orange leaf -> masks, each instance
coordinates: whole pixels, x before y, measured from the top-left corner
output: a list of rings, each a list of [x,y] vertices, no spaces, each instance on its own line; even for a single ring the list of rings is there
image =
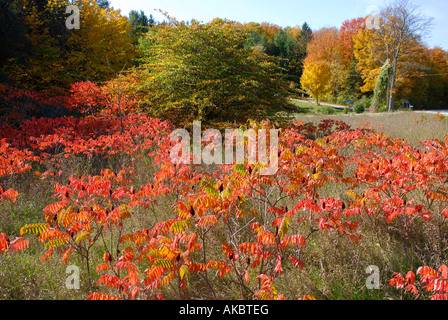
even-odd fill
[[[406,282],[409,284],[414,284],[415,282],[415,274],[411,271],[409,271],[406,276]]]
[[[251,282],[250,281],[250,275],[248,269],[247,271],[246,269],[244,278],[247,283]]]

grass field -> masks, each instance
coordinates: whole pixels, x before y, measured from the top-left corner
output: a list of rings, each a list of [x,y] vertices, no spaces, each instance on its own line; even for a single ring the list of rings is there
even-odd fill
[[[417,112],[397,112],[393,113],[370,113],[356,114],[352,113],[347,115],[342,114],[334,115],[303,115],[295,114],[294,119],[299,121],[316,123],[324,119],[331,119],[344,121],[349,125],[354,128],[367,125],[376,131],[383,132],[393,138],[398,138],[405,139],[416,147],[420,145],[420,141],[435,139],[442,139],[448,132],[448,121],[436,115]]]
[[[375,113],[365,112],[361,114],[357,114],[352,111],[345,115],[342,109],[305,102],[293,100],[291,102],[299,108],[297,112],[281,113],[281,119],[288,121],[299,121],[317,123],[325,119],[330,119],[343,121],[354,128],[358,128],[362,126],[368,126],[377,131],[382,132],[394,138],[398,138],[405,139],[415,147],[421,146],[420,141],[435,139],[443,139],[444,135],[448,133],[448,121],[446,117],[442,117],[435,114],[427,113],[416,111],[399,111],[392,113]]]

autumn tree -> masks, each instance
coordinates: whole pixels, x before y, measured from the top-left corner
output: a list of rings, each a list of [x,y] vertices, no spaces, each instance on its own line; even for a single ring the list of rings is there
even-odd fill
[[[427,30],[430,23],[430,19],[425,18],[420,10],[408,0],[397,0],[386,8],[384,15],[385,19],[385,26],[384,30],[389,30],[388,39],[391,39],[391,43],[387,45],[388,50],[390,47],[390,56],[392,64],[392,69],[389,87],[389,111],[394,111],[396,81],[398,64],[399,57],[406,54],[412,49],[406,47],[406,45],[412,45],[420,41],[422,37]]]
[[[426,51],[429,62],[429,72],[431,72],[431,76],[427,77],[431,82],[431,85],[435,86],[434,90],[430,90],[431,94],[429,97],[434,96],[434,103],[436,106],[440,106],[444,104],[448,99],[448,52],[439,47],[435,47]]]
[[[306,61],[305,64],[304,72],[301,79],[301,84],[304,91],[310,90],[312,96],[316,98],[318,105],[319,103],[319,99],[326,94],[330,93],[331,89],[329,85],[331,80],[331,69],[329,63],[323,60],[319,60],[317,61]]]
[[[298,55],[298,37],[300,36],[301,30],[299,26],[282,28],[275,24],[263,23],[248,23],[240,26],[245,30],[250,31],[247,39],[246,46],[254,48],[255,50],[265,52],[267,55],[278,58],[277,60],[280,70],[290,82],[290,87],[294,87],[299,84],[302,71],[302,61]]]
[[[335,28],[323,28],[314,33],[313,38],[310,42],[307,48],[307,61],[316,61],[323,60],[328,61],[333,60],[337,53],[336,49],[338,44],[338,30]]]
[[[365,27],[365,18],[357,18],[353,19],[344,21],[338,33],[338,39],[339,43],[338,46],[338,50],[340,53],[345,66],[348,68],[352,60],[354,54],[353,53],[355,44],[354,37],[358,34],[359,30],[364,29]]]
[[[396,93],[399,82],[399,78],[403,76],[403,70],[412,65],[417,65],[414,60],[418,59],[418,52],[413,49],[419,47],[422,39],[426,34],[430,25],[431,19],[426,18],[419,9],[408,0],[395,0],[381,12],[381,21],[379,30],[367,30],[359,32],[355,40],[355,55],[359,61],[359,69],[362,73],[365,80],[365,84],[363,91],[372,90],[374,86],[377,75],[387,59],[391,62],[392,70],[389,81],[387,102],[389,111],[394,111]]]
[[[111,65],[114,70],[121,70],[126,63],[135,56],[135,52],[132,46],[132,39],[130,36],[130,24],[128,18],[122,15],[120,11],[109,8],[100,8],[96,2],[91,0],[77,0],[75,3],[80,9],[81,14],[80,29],[74,31],[69,40],[71,50],[70,54],[67,58],[67,65],[70,66],[69,71],[75,76],[83,80],[98,81],[104,81],[109,79],[114,75],[111,71]]]
[[[68,2],[64,0],[9,0],[2,4],[2,12],[0,19],[6,23],[7,27],[0,35],[9,49],[4,51],[5,58],[1,61],[1,67],[5,76],[12,84],[30,89],[57,92],[62,88],[68,90],[71,83],[84,80],[105,81],[112,77],[109,66],[109,62],[116,69],[121,69],[125,63],[133,57],[134,51],[130,35],[130,24],[128,19],[121,15],[120,11],[110,7],[108,1],[82,0],[77,0],[72,3],[80,8],[80,29],[67,29],[66,22],[68,15],[66,11]]]
[[[361,92],[359,88],[363,85],[362,82],[361,74],[357,71],[356,66],[358,62],[354,54],[354,49],[355,43],[354,38],[360,30],[365,28],[365,18],[355,18],[344,21],[338,33],[338,44],[336,50],[338,54],[338,63],[333,70],[334,81],[335,87],[335,91],[338,95],[343,94],[353,97],[359,96]]]
[[[15,13],[16,23],[23,25],[26,39],[26,50],[12,59],[10,65],[6,68],[6,72],[14,84],[34,89],[45,90],[60,86],[69,81],[69,77],[64,71],[68,33],[65,23],[66,16],[65,11],[67,4],[64,0],[45,1],[31,0],[24,0],[11,3],[10,7]]]
[[[247,40],[248,32],[228,21],[217,19],[204,25],[195,21],[188,25],[173,19],[169,25],[159,25],[155,33],[146,35],[154,44],[147,48],[148,52],[144,64],[136,74],[140,85],[137,89],[142,95],[142,100],[154,115],[180,120],[224,121],[263,117],[270,108],[286,105],[286,87],[282,77],[277,74],[275,62],[264,53],[245,46]]]
[[[417,107],[425,108],[437,109],[446,107],[446,102],[448,98],[448,52],[438,47],[432,49],[422,48],[423,54],[422,52],[420,62],[425,68],[419,72],[414,72],[410,78],[406,89],[406,93],[409,98],[410,103]]]
[[[308,92],[311,87],[311,95],[316,98],[318,103],[320,98],[332,92],[332,88],[337,87],[332,82],[336,79],[341,65],[337,50],[338,40],[338,30],[335,28],[324,28],[314,33],[313,38],[309,44],[307,50],[308,54],[304,62],[304,69],[301,81],[302,89]]]
[[[265,34],[268,41],[269,41],[280,31],[281,27],[275,24],[273,24],[266,22],[262,22],[260,25],[260,26],[262,30]]]

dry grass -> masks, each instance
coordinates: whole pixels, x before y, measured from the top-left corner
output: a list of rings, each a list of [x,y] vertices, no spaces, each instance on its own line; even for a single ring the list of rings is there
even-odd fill
[[[317,123],[325,119],[331,119],[343,121],[355,129],[367,122],[369,122],[372,129],[386,134],[393,138],[398,138],[405,139],[415,147],[420,146],[419,142],[434,139],[443,139],[444,135],[448,134],[448,120],[440,118],[436,115],[419,112],[396,112],[391,114],[387,113],[372,113],[341,115],[297,115],[293,118],[300,121]]]

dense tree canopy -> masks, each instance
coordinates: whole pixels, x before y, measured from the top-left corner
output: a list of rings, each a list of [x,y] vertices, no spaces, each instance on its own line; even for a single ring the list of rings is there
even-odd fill
[[[415,77],[425,68],[421,63],[423,58],[424,52],[423,36],[425,35],[431,22],[418,8],[408,0],[396,0],[382,10],[380,21],[380,29],[365,29],[358,34],[355,40],[355,55],[359,61],[359,67],[365,79],[365,86],[361,89],[364,91],[369,91],[373,89],[379,73],[386,60],[390,61],[392,69],[388,83],[388,90],[387,105],[389,110],[394,110],[395,101],[400,92],[403,98],[412,98],[413,94],[408,91],[412,86],[410,77]]]
[[[165,116],[172,113],[177,114],[179,119],[192,119],[228,121],[262,117],[270,108],[285,106],[286,102],[286,87],[282,78],[277,72],[274,60],[261,51],[245,46],[249,33],[232,22],[217,19],[206,25],[194,21],[190,24],[173,21],[168,25],[158,27],[156,32],[148,35],[147,40],[153,44],[147,46],[148,54],[144,59],[145,63],[137,73],[139,91],[143,94],[142,100],[150,111],[159,116]]]
[[[120,71],[131,70],[133,87],[127,88],[144,97],[140,104],[159,115],[169,116],[174,111],[184,117],[227,120],[242,119],[250,115],[257,117],[285,103],[285,97],[307,96],[311,85],[312,97],[333,102],[373,98],[379,79],[380,71],[387,59],[391,62],[392,72],[386,83],[386,93],[371,110],[391,108],[407,100],[417,108],[445,108],[448,97],[447,52],[440,48],[430,48],[423,42],[428,20],[420,15],[418,9],[407,0],[394,0],[381,11],[380,30],[366,28],[366,17],[354,18],[343,22],[341,26],[313,30],[306,22],[292,27],[283,27],[268,22],[256,23],[229,22],[218,19],[210,23],[200,23],[196,21],[177,22],[166,14],[167,20],[159,22],[141,10],[131,10],[127,16],[111,7],[110,2],[106,0],[1,0],[0,5],[0,45],[0,81],[13,86],[52,93],[67,92],[71,85],[80,81],[91,81],[101,84],[116,77]],[[81,9],[81,28],[71,30],[66,27],[66,6],[73,3]]]
[[[119,69],[135,55],[131,42],[129,20],[118,11],[109,7],[109,1],[77,0],[72,3],[80,8],[80,29],[67,29],[66,20],[69,16],[66,12],[68,2],[64,0],[6,0],[1,2],[2,10],[0,17],[7,27],[0,34],[6,49],[0,54],[0,70],[6,80],[11,84],[37,90],[49,91],[60,88],[67,88],[76,81],[106,81],[112,76],[111,68]]]

